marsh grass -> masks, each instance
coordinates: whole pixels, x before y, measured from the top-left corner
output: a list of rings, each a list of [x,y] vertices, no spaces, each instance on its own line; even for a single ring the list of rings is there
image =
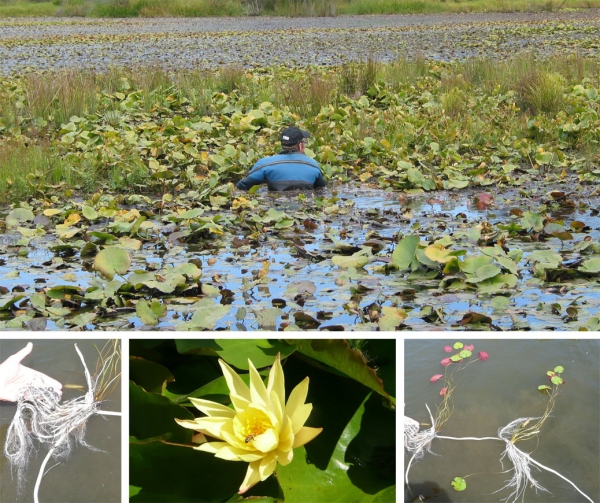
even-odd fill
[[[48,75],[28,74],[26,80],[28,111],[31,117],[44,117],[58,125],[67,123],[72,116],[80,116],[86,113],[95,113],[98,105],[96,77],[91,73],[68,70],[54,75],[49,79]]]
[[[12,200],[23,200],[31,196],[44,197],[48,191],[60,186],[68,186],[78,181],[74,171],[59,157],[54,154],[50,147],[39,145],[20,144],[0,144],[0,203],[6,203]]]
[[[411,61],[400,59],[387,65],[371,59],[326,69],[317,67],[301,69],[276,68],[249,70],[233,66],[214,71],[172,72],[156,67],[111,70],[105,74],[72,71],[53,74],[30,74],[18,80],[0,80],[0,132],[21,141],[5,141],[0,147],[0,188],[3,201],[43,195],[68,185],[85,193],[97,190],[101,186],[125,192],[146,190],[149,175],[147,162],[138,148],[124,149],[117,158],[107,162],[99,156],[71,154],[66,146],[56,147],[57,132],[74,117],[88,117],[92,124],[99,120],[119,131],[128,126],[132,110],[166,119],[173,113],[172,101],[179,103],[176,113],[191,117],[218,116],[221,112],[217,101],[235,104],[244,114],[268,101],[288,116],[290,121],[316,122],[314,149],[343,142],[343,121],[354,139],[374,138],[378,146],[382,140],[409,153],[419,144],[435,141],[441,146],[460,139],[461,153],[467,156],[491,145],[500,145],[508,138],[525,138],[533,144],[557,142],[557,122],[574,114],[572,91],[574,85],[600,87],[600,62],[575,56],[540,61],[525,56],[506,62],[479,60],[448,64],[427,62],[421,58]],[[579,151],[587,170],[593,170],[597,164],[600,132],[588,128],[560,140],[572,150]],[[534,166],[535,150],[532,146],[522,153],[524,163]],[[371,107],[348,105],[368,92]],[[336,108],[346,109],[341,119],[316,119],[338,114]],[[533,130],[528,123],[533,116],[543,126]],[[125,96],[134,104],[124,106]]]
[[[289,17],[321,17],[341,15],[367,15],[481,12],[549,11],[578,8],[600,8],[600,0],[501,0],[497,1],[489,0],[174,0],[167,2],[160,0],[54,0],[50,2],[38,2],[19,0],[0,0],[0,17],[65,16],[110,17],[115,18],[126,17],[220,17],[270,15]]]

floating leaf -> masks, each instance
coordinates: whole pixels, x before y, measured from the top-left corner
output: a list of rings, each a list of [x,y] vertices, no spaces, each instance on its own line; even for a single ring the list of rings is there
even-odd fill
[[[456,342],[453,347],[454,347],[455,350],[462,349],[464,345],[464,344],[460,342]]]
[[[564,368],[562,366],[558,366],[554,368],[554,372],[558,373],[559,374],[563,372],[564,372]]]
[[[551,379],[550,379],[553,384],[558,385],[563,384],[563,382],[564,382],[562,378],[556,375],[554,376],[552,376]]]
[[[441,363],[441,365],[445,367],[446,366],[450,365],[452,362],[453,361],[449,358],[444,358],[446,359],[442,359],[440,363]]]
[[[398,270],[405,270],[409,268],[414,259],[416,250],[420,240],[418,236],[413,235],[403,238],[397,245],[392,255],[392,263]]]
[[[167,315],[167,306],[163,305],[158,299],[153,299],[150,303],[143,299],[140,299],[136,305],[136,312],[143,324],[150,326],[154,326],[158,324],[158,319]]]
[[[127,271],[131,263],[131,260],[128,254],[124,249],[116,247],[111,247],[102,249],[96,256],[94,262],[94,268],[109,280],[113,279],[115,274],[124,275]]]
[[[455,477],[451,484],[454,489],[455,490],[461,492],[459,491],[463,491],[467,488],[466,482],[463,478],[459,477]]]

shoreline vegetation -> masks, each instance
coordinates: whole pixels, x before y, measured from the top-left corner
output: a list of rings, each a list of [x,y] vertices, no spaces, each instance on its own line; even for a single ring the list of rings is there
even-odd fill
[[[54,73],[35,72],[19,77],[0,77],[0,204],[33,198],[62,197],[105,190],[118,193],[134,192],[173,197],[188,190],[206,190],[205,199],[210,198],[212,188],[240,180],[258,158],[275,152],[279,129],[293,123],[311,131],[309,153],[321,163],[327,180],[338,182],[354,181],[387,190],[426,191],[495,185],[516,186],[528,179],[559,181],[577,177],[578,183],[598,183],[600,158],[600,64],[597,59],[561,55],[542,60],[532,56],[501,62],[485,59],[449,63],[420,60],[383,63],[373,60],[330,67],[244,69],[234,66],[212,71],[171,72],[155,67],[132,70],[116,69],[104,74],[73,70]]]
[[[307,17],[329,17],[350,15],[427,14],[491,12],[531,12],[542,11],[549,12],[561,10],[596,8],[600,7],[600,0],[446,0],[175,0],[168,2],[160,0],[55,0],[49,1],[0,0],[0,18],[39,17],[49,17],[142,18],[173,17],[235,17],[258,16]]]

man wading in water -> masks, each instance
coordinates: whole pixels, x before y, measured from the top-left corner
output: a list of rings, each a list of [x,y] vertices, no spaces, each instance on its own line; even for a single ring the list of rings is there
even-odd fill
[[[236,184],[237,189],[247,190],[256,185],[267,182],[269,191],[307,190],[327,186],[318,162],[304,155],[306,138],[310,137],[309,133],[296,127],[290,127],[283,130],[280,137],[282,150],[279,154],[261,159],[255,164],[246,178]]]

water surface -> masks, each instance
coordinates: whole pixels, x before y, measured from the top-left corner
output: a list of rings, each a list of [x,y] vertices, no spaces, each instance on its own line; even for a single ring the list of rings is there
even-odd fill
[[[439,362],[447,356],[443,348],[458,341],[475,345],[474,353],[485,350],[490,356],[486,362],[479,361],[470,366],[454,395],[455,411],[440,435],[459,437],[472,436],[477,437],[496,436],[499,429],[517,418],[542,415],[547,398],[537,391],[537,386],[548,383],[545,372],[561,364],[564,368],[565,385],[557,399],[553,415],[543,424],[538,444],[534,441],[516,443],[520,450],[531,453],[532,458],[568,478],[594,501],[600,500],[600,479],[598,469],[600,454],[599,364],[600,340],[478,340],[459,337],[452,340],[405,340],[405,415],[421,422],[430,423],[425,404],[429,405],[435,416],[435,407],[441,402],[439,394],[443,382],[429,383],[432,375],[445,372]],[[497,502],[509,495],[510,491],[494,492],[502,487],[511,475],[495,473],[503,470],[499,461],[503,448],[503,441],[459,441],[435,439],[432,444],[434,455],[428,454],[410,469],[409,478],[412,495],[405,489],[405,501],[410,501],[419,494],[429,497],[430,502],[463,502],[476,503]],[[551,473],[534,471],[533,475],[552,495],[526,490],[525,502],[577,503],[587,501],[566,482]],[[457,493],[450,485],[453,478],[480,473],[466,478],[467,490]],[[405,455],[405,467],[410,458]]]

